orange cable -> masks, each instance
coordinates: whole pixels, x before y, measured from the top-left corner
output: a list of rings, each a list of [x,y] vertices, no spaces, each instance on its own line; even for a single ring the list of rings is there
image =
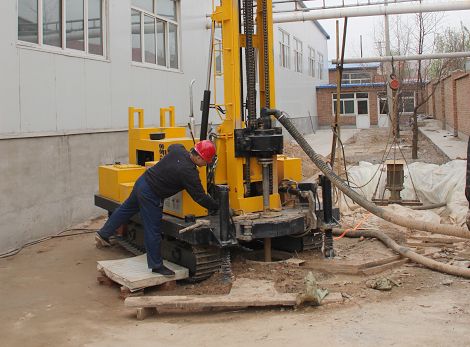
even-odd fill
[[[355,227],[351,229],[352,228],[347,229],[339,236],[334,238],[334,240],[338,240],[344,237],[347,233],[351,231],[355,231],[359,230],[363,223],[366,222],[369,217],[370,217],[371,213],[369,211],[363,218]]]

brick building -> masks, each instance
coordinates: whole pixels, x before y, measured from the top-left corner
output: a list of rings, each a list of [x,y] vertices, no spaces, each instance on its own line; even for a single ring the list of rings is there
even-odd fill
[[[434,93],[428,103],[429,114],[436,119],[441,120],[443,129],[447,129],[454,132],[454,136],[458,136],[467,139],[470,135],[470,76],[469,72],[460,71],[456,71],[439,81],[433,81],[427,84],[427,93],[431,93],[435,89]]]
[[[348,64],[344,66],[343,72],[342,89],[340,99],[340,109],[341,113],[339,121],[340,125],[361,128],[368,128],[372,126],[387,127],[389,123],[386,93],[386,86],[380,65],[381,64],[375,63],[369,64]],[[317,111],[320,128],[330,126],[334,115],[336,99],[336,80],[337,76],[336,67],[329,67],[329,84],[317,86],[316,90],[317,98]],[[413,85],[406,82],[405,90],[400,93],[399,108],[400,116],[412,114],[415,104],[415,94]],[[406,117],[400,117],[402,122],[405,121]]]

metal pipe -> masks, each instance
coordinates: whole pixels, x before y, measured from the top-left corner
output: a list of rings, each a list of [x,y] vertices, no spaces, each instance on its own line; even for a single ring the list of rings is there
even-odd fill
[[[305,21],[350,17],[362,17],[369,16],[390,15],[415,13],[434,12],[453,11],[466,10],[470,9],[470,1],[467,0],[463,1],[457,1],[442,3],[430,3],[408,4],[389,4],[388,6],[380,5],[347,8],[329,9],[325,9],[308,12],[301,11],[293,13],[281,14],[276,14],[273,19],[273,23],[279,23]]]
[[[295,10],[285,10],[273,11],[273,13],[284,13],[300,11],[312,11],[317,10],[332,9],[341,8],[360,7],[377,5],[381,5],[385,3],[387,1],[383,2],[377,1],[373,3],[364,3],[348,4],[338,5],[328,6],[306,7]],[[394,0],[393,3],[415,2],[419,1],[421,0]],[[286,1],[289,2],[298,2],[296,1]],[[275,2],[272,3],[275,4]]]
[[[269,181],[270,177],[269,170],[269,166],[270,164],[266,162],[262,162],[262,179],[263,199],[263,210],[266,211],[269,209],[270,205],[269,199],[270,193],[270,183]]]
[[[214,33],[215,29],[214,26],[214,22],[211,22],[211,31],[209,51],[208,68],[207,72],[206,89],[204,90],[203,99],[201,107],[202,114],[201,118],[200,141],[207,139],[208,122],[209,120],[210,100],[211,93],[210,89],[210,85],[212,66],[212,61],[214,45],[213,46],[214,40]]]
[[[417,55],[395,56],[379,56],[375,57],[355,58],[344,59],[344,64],[357,63],[385,62],[389,62],[419,60],[436,59],[457,58],[470,57],[470,51],[465,52],[460,52],[438,53],[423,54]],[[337,64],[339,60],[333,59],[331,64]]]

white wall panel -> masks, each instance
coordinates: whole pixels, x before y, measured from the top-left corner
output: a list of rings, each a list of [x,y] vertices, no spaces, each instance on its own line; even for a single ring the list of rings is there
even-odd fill
[[[0,106],[0,133],[15,133],[20,131],[19,93],[19,73],[18,52],[15,45],[17,34],[16,1],[0,1],[0,14],[1,18],[0,23]]]
[[[86,113],[86,103],[83,101],[86,100],[85,69],[85,61],[81,58],[73,58],[56,54],[54,58],[56,66],[56,83],[57,111],[57,129],[82,129],[86,128],[86,120],[84,116]]]
[[[91,60],[86,60],[85,65],[85,79],[86,97],[85,101],[86,105],[86,126],[88,129],[111,128],[111,95],[110,90],[111,86],[110,71],[110,63]]]
[[[111,128],[127,128],[128,121],[127,109],[130,105],[132,87],[130,83],[131,40],[130,39],[131,32],[130,27],[130,4],[126,1],[122,1],[122,5],[118,6],[115,5],[109,6],[109,56],[111,60],[111,115],[112,119]]]
[[[57,103],[55,83],[56,75],[55,62],[54,55],[27,49],[19,49],[20,60],[20,92],[21,114],[21,132],[30,132],[53,131],[57,130]]]

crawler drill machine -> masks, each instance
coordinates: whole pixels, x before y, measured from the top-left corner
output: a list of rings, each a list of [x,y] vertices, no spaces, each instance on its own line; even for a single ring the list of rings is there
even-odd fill
[[[199,170],[204,188],[219,201],[220,209],[216,215],[208,215],[208,211],[194,202],[185,190],[163,201],[163,258],[188,268],[191,280],[196,281],[206,279],[221,268],[230,271],[230,249],[242,245],[260,245],[266,261],[271,261],[271,249],[294,252],[319,249],[328,257],[333,256],[333,243],[331,230],[339,219],[339,211],[332,208],[332,190],[330,180],[321,176],[318,183],[300,183],[302,177],[301,159],[284,157],[282,128],[275,126],[274,115],[280,113],[275,108],[273,47],[272,0],[222,0],[212,14],[212,38],[215,26],[221,26],[224,87],[224,105],[210,105],[210,90],[204,91],[200,138],[186,136],[187,128],[175,126],[175,111],[173,107],[160,109],[160,127],[145,127],[143,109],[129,108],[129,164],[104,165],[99,168],[99,193],[95,195],[95,204],[111,213],[128,197],[136,180],[145,170],[163,157],[171,144],[179,143],[189,150],[198,141],[208,137],[216,143],[217,155],[212,165]],[[126,249],[136,254],[144,253],[143,230],[138,214],[130,224],[121,228],[122,237],[118,242]],[[224,119],[214,132],[207,134],[209,107],[218,107]],[[259,91],[256,90],[256,71],[258,71]],[[138,115],[137,127],[133,124]]]

